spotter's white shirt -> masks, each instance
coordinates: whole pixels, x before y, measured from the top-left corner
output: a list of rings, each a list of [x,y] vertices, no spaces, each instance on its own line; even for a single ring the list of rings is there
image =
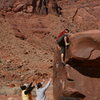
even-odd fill
[[[45,93],[49,86],[50,86],[51,82],[52,81],[48,81],[48,82],[44,87],[37,89],[37,86],[35,86],[36,88],[36,96],[37,94],[36,99],[37,100],[46,100],[46,98]]]

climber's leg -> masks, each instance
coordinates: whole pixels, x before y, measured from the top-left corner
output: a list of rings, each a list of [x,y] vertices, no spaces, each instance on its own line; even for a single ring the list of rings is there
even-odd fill
[[[65,60],[64,62],[65,58],[65,49],[62,45],[61,50],[61,61],[65,66]]]

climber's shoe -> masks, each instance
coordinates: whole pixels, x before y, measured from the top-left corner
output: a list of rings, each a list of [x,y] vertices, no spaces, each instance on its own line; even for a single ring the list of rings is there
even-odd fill
[[[64,62],[62,62],[63,66],[65,66],[67,64]]]
[[[69,67],[69,64],[65,64],[66,67]]]
[[[70,43],[66,43],[65,45],[66,47],[70,45]]]

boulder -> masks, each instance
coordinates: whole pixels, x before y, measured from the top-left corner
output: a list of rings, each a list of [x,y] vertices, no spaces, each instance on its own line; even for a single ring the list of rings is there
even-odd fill
[[[93,67],[91,66],[99,67],[100,53],[100,45],[99,47],[100,43],[100,30],[89,30],[91,31],[87,31],[74,34],[74,35],[72,34],[69,38],[70,45],[68,51],[65,51],[69,54],[67,56],[71,63],[73,62],[71,61],[76,61],[78,65],[78,61],[79,63],[79,65],[86,67],[90,66]]]

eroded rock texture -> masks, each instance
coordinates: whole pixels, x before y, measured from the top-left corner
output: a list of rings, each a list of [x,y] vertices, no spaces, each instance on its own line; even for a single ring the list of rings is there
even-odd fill
[[[10,11],[19,12],[33,13],[37,14],[41,14],[45,15],[49,13],[57,15],[60,15],[61,13],[61,7],[59,7],[56,1],[57,0],[0,0],[0,10],[4,10],[8,12]]]
[[[100,67],[99,69],[100,63],[100,30],[89,30],[91,31],[82,32],[71,35],[69,38],[70,45],[66,51],[66,58],[68,61],[66,66],[61,65],[60,56],[59,50],[57,50],[55,57],[54,77],[54,88],[55,100],[99,100],[100,98],[99,92],[100,86]]]
[[[62,13],[60,12],[61,8],[58,6],[56,1],[54,0],[33,0],[32,2],[33,8],[33,12],[41,14],[46,14],[50,13],[58,15],[57,14],[59,15],[60,14]]]

